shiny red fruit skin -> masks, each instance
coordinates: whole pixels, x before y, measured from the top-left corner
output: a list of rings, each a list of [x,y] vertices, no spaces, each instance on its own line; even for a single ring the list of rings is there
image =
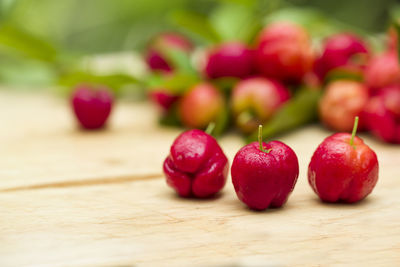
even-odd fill
[[[285,22],[276,22],[266,27],[259,35],[255,58],[256,66],[257,71],[262,75],[268,78],[276,79],[283,82],[292,83],[296,83],[300,82],[305,74],[309,72],[312,68],[314,60],[314,54],[311,47],[311,43],[308,34],[304,29],[297,25]]]
[[[263,144],[264,149],[272,149],[269,153],[263,152],[259,149],[259,142],[254,142],[245,146],[236,153],[231,169],[232,181],[238,198],[250,208],[256,210],[263,210],[272,207],[280,207],[285,204],[297,181],[299,170],[298,160],[296,155],[290,147],[279,141],[273,141]]]
[[[156,70],[166,72],[170,72],[173,70],[173,66],[171,66],[163,54],[163,50],[170,49],[177,49],[189,53],[193,49],[193,45],[187,38],[180,34],[176,33],[162,33],[154,38],[150,43],[145,56],[146,63],[151,70]]]
[[[163,165],[163,170],[166,176],[167,184],[171,187],[182,197],[191,197],[204,198],[212,196],[219,192],[225,185],[229,168],[228,160],[215,139],[211,136],[200,130],[194,129],[185,132],[178,136],[171,147],[170,152]]]
[[[368,102],[364,110],[363,115],[363,119],[367,128],[371,131],[371,133],[380,139],[385,142],[391,143],[400,144],[400,86],[392,86],[381,89],[378,95],[372,97]]]
[[[78,86],[72,96],[71,101],[72,106],[77,119],[82,127],[86,129],[95,129],[102,128],[106,122],[111,112],[113,101],[113,97],[110,91],[104,88],[98,89],[88,86]]]
[[[207,62],[205,68],[205,73],[207,77],[212,79],[216,78],[225,77],[231,77],[244,78],[248,77],[253,74],[254,70],[254,52],[245,45],[241,43],[237,42],[223,44],[213,49],[208,56]]]
[[[366,64],[367,59],[369,56],[369,51],[367,45],[358,37],[352,34],[344,33],[340,33],[330,37],[326,40],[322,54],[315,62],[314,67],[314,72],[316,73],[320,80],[324,80],[325,76],[331,71],[340,67],[342,71],[347,70],[353,72],[357,71],[361,73]]]
[[[318,147],[314,153],[308,168],[308,181],[315,193],[319,196],[322,201],[329,202],[338,202],[353,203],[361,200],[371,193],[377,182],[379,169],[377,156],[374,151],[365,144],[361,138],[355,137],[354,142],[355,148],[350,145],[351,134],[347,133],[336,133],[326,138]]]

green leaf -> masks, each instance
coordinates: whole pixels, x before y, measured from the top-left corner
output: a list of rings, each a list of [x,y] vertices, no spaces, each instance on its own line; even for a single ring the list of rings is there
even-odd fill
[[[265,24],[277,21],[290,21],[297,24],[301,25],[308,30],[308,31],[313,38],[320,39],[324,38],[332,34],[343,31],[352,31],[357,33],[361,35],[368,35],[365,31],[351,25],[345,24],[341,22],[329,17],[325,14],[318,10],[313,8],[297,7],[288,7],[290,8],[285,8],[272,13],[265,18]]]
[[[217,87],[221,89],[221,91],[225,93],[225,94],[229,94],[232,90],[232,89],[239,80],[240,82],[240,79],[239,78],[231,77],[224,77],[220,78],[217,78],[212,80],[212,83],[216,85]]]
[[[201,80],[198,76],[199,75],[188,73],[176,72],[171,75],[165,76],[158,74],[153,74],[147,77],[143,82],[145,87],[149,88],[150,91],[154,88],[161,88],[166,89],[176,95],[181,95],[185,93],[189,89]]]
[[[354,71],[344,68],[337,68],[328,72],[325,78],[325,83],[327,83],[331,82],[335,80],[344,80],[342,79],[348,80],[352,80],[356,81],[363,82],[364,79],[363,74],[361,71],[353,70]]]
[[[171,14],[171,19],[174,24],[181,27],[186,30],[196,35],[202,39],[207,43],[218,43],[221,39],[217,32],[210,23],[207,17],[205,16],[188,11],[176,11]]]
[[[216,137],[218,137],[221,135],[222,135],[229,125],[230,119],[230,115],[229,108],[227,107],[225,107],[218,115],[215,121],[215,126],[212,132],[212,135]]]
[[[263,139],[270,139],[277,135],[294,129],[311,122],[317,119],[317,106],[319,98],[320,98],[321,92],[317,90],[312,90],[307,88],[303,88],[298,91],[296,95],[291,99],[274,115],[272,119],[267,122],[263,125]],[[257,140],[258,134],[258,129],[247,138],[249,142]]]
[[[170,62],[171,62],[175,69],[176,69],[181,72],[194,73],[197,71],[193,68],[190,56],[188,53],[179,49],[166,49],[161,52],[167,57],[169,63]]]
[[[255,15],[252,9],[253,5],[234,3],[235,2],[231,2],[224,4],[220,5],[210,16],[210,21],[212,25],[216,30],[221,37],[223,41],[242,41],[248,43],[252,40],[257,32],[261,29],[262,25],[261,19]]]
[[[8,24],[2,24],[0,27],[0,50],[4,50],[21,56],[46,62],[55,62],[57,57],[57,52],[56,48],[49,43],[35,36],[12,25]]]
[[[391,16],[392,24],[396,31],[397,35],[397,50],[398,60],[400,63],[400,5],[395,5],[391,10]]]
[[[97,75],[87,72],[81,71],[77,71],[61,75],[57,84],[68,87],[70,89],[78,85],[83,83],[85,84],[104,85],[114,90],[115,93],[118,94],[123,86],[130,85],[134,85],[139,84],[139,81],[130,75],[124,74]]]

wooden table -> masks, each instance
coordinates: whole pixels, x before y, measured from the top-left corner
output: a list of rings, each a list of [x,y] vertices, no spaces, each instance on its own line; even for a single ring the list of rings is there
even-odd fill
[[[230,180],[220,196],[210,200],[179,199],[166,184],[160,167],[171,143],[181,130],[159,127],[156,122],[157,113],[149,104],[121,102],[116,106],[108,129],[100,132],[85,132],[78,130],[65,100],[45,94],[12,93],[4,90],[0,92],[0,266],[171,266],[303,266],[351,265],[356,266],[400,266],[400,147],[386,145],[366,136],[365,140],[377,152],[380,162],[380,179],[372,195],[359,204],[351,205],[321,203],[308,185],[306,177],[307,165],[315,147],[330,133],[319,126],[310,126],[280,138],[296,151],[300,162],[300,177],[293,194],[284,208],[258,212],[249,210],[237,200]],[[223,148],[230,159],[243,144],[240,137],[232,133],[220,139]]]

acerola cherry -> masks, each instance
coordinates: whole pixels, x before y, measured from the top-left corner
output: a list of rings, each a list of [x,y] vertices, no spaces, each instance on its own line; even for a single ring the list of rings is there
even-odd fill
[[[319,102],[319,114],[322,121],[325,125],[334,130],[341,131],[351,131],[355,117],[360,115],[368,101],[368,88],[361,83],[355,81],[345,80],[336,80],[328,85],[324,94]]]
[[[378,92],[380,88],[400,83],[400,68],[397,57],[397,53],[392,52],[388,52],[381,55],[376,56],[372,58],[365,70],[365,77],[366,83],[371,89],[374,94]]]
[[[259,142],[254,142],[245,146],[238,151],[233,161],[231,171],[232,181],[238,198],[250,208],[257,210],[263,210],[269,207],[280,207],[285,204],[296,183],[299,172],[299,168],[297,156],[290,147],[279,141],[272,141],[268,143],[262,142],[261,131],[261,126],[260,124]]]
[[[167,90],[165,89],[159,88],[161,89],[155,89],[151,91],[150,90],[149,96],[153,103],[154,103],[159,107],[160,107],[163,112],[168,111],[173,104],[180,98]]]
[[[150,69],[154,70],[158,70],[162,71],[169,72],[173,70],[173,66],[168,61],[165,56],[165,51],[171,49],[175,49],[183,51],[189,53],[193,49],[193,45],[187,38],[180,34],[176,33],[162,33],[154,38],[150,43],[147,50],[146,55],[146,61]]]
[[[181,99],[179,103],[178,110],[179,116],[183,124],[188,127],[197,128],[204,128],[212,122],[215,121],[218,115],[223,109],[225,105],[225,101],[224,97],[220,91],[213,85],[209,83],[203,82],[196,85],[189,90]]]
[[[314,55],[309,37],[307,33],[304,29],[297,25],[286,22],[277,22],[268,26],[262,31],[258,37],[258,44],[256,52],[256,65],[259,72],[264,76],[286,82],[299,82],[307,72],[311,70],[314,59]]]
[[[257,129],[257,126],[267,121],[278,110],[281,105],[289,99],[290,94],[287,88],[275,81],[266,78],[256,77],[240,81],[233,89],[231,101],[232,111],[237,125],[244,133],[250,133]]]
[[[366,127],[376,136],[382,140],[386,142],[392,143],[396,143],[400,144],[400,86],[393,86],[382,89],[378,95],[371,98],[368,102],[363,113],[363,117],[365,121]]]
[[[245,78],[249,76],[253,73],[254,67],[254,53],[245,45],[236,41],[231,43],[226,43],[212,49],[209,54],[205,68],[205,73],[208,78],[233,77],[241,78]]]
[[[166,176],[167,184],[175,190],[180,196],[185,197],[193,196],[200,198],[210,197],[220,191],[225,185],[229,168],[228,160],[215,139],[208,134],[200,130],[194,129],[185,132],[178,136],[172,145],[168,156],[164,162],[163,169]]]
[[[77,86],[72,96],[71,101],[76,117],[80,123],[83,128],[90,129],[97,129],[103,127],[109,116],[111,112],[113,102],[113,98],[111,92],[107,88],[103,87],[96,88],[96,87],[85,85]]]
[[[364,143],[362,139],[355,136],[357,125],[358,117],[356,117],[353,133],[337,133],[330,136],[321,143],[313,154],[308,170],[308,181],[315,193],[319,196],[321,200],[328,202],[342,202],[353,203],[361,200],[371,193],[377,182],[378,178],[378,162],[377,157],[374,151]]]
[[[341,33],[332,36],[327,39],[324,46],[322,54],[316,61],[314,67],[314,71],[321,80],[324,80],[325,76],[331,71],[339,68],[343,71],[352,72],[357,72],[361,74],[367,62],[369,54],[367,46],[360,38],[352,34],[345,33]]]

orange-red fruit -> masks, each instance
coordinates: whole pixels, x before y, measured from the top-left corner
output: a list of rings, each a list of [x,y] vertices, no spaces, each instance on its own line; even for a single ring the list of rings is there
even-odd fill
[[[188,127],[195,128],[204,128],[211,122],[215,121],[220,112],[225,108],[225,100],[222,94],[215,86],[207,82],[203,82],[196,85],[189,90],[182,98],[179,104],[179,116],[183,124]]]
[[[351,131],[353,126],[354,118],[360,115],[368,100],[368,89],[361,83],[355,81],[345,80],[337,80],[328,85],[324,94],[319,102],[319,114],[322,121],[325,125],[334,130],[341,131]]]
[[[233,89],[231,100],[231,105],[236,124],[244,133],[250,133],[257,129],[258,125],[263,123],[270,119],[281,106],[285,102],[289,99],[290,95],[289,90],[284,86],[278,82],[262,77],[256,77],[239,81]]]
[[[258,37],[258,44],[256,52],[256,66],[259,72],[264,76],[286,82],[299,82],[308,71],[310,71],[313,65],[314,58],[314,54],[312,50],[310,39],[306,31],[300,26],[287,22],[276,22],[268,26],[262,31]]]

